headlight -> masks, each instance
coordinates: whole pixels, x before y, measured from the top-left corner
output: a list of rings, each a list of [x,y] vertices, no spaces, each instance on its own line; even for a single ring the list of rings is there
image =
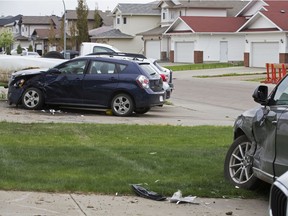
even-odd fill
[[[13,86],[15,87],[19,87],[20,88],[24,85],[25,81],[24,79],[19,79],[21,80],[16,81]]]

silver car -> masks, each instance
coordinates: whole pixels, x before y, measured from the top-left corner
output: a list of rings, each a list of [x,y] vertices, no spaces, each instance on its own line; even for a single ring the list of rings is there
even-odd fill
[[[254,101],[262,105],[260,107],[246,111],[237,118],[234,125],[234,140],[227,153],[224,165],[224,173],[226,178],[234,185],[242,188],[251,189],[257,187],[260,180],[270,183],[272,183],[280,176],[288,170],[288,76],[285,76],[268,96],[268,87],[264,85],[258,86],[253,94]]]

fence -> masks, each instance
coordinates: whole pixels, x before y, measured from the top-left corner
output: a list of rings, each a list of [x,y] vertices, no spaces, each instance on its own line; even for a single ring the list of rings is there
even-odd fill
[[[276,64],[266,63],[266,77],[265,81],[262,82],[267,83],[277,84],[287,73],[288,65],[288,64],[283,64],[285,63],[280,64]]]

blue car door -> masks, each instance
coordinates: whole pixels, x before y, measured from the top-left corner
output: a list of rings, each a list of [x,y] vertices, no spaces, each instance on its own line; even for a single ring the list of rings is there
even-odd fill
[[[67,62],[56,67],[59,71],[59,73],[47,73],[45,80],[45,85],[46,101],[47,103],[68,104],[83,104],[83,94],[82,83],[84,75],[85,68],[88,61],[83,59],[81,60],[76,60]]]
[[[118,79],[117,64],[112,62],[108,62],[97,60],[91,60],[87,73],[83,79],[83,83],[84,104],[91,106],[104,107],[108,107],[113,93],[115,92],[118,86]]]

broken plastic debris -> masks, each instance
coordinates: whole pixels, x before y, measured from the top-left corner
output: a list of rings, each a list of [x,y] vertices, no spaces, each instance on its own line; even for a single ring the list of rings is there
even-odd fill
[[[60,113],[63,111],[59,110],[49,109],[50,114],[53,115],[56,113]],[[45,112],[45,110],[42,110],[42,112]]]
[[[131,186],[133,190],[137,195],[141,197],[150,199],[158,201],[161,201],[166,200],[166,197],[163,196],[155,192],[151,191],[149,191],[146,189],[137,184],[132,184]]]
[[[200,204],[193,201],[196,199],[196,196],[192,196],[182,197],[182,193],[179,189],[178,191],[174,193],[172,197],[170,198],[170,202],[173,203],[179,204],[183,202],[183,203],[187,203],[198,204]]]

